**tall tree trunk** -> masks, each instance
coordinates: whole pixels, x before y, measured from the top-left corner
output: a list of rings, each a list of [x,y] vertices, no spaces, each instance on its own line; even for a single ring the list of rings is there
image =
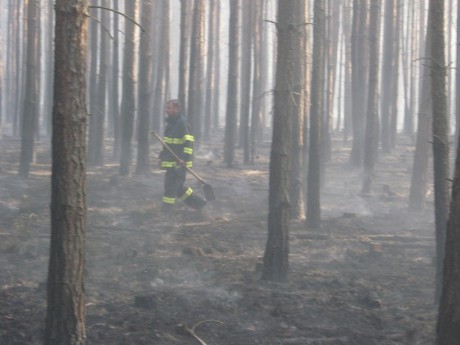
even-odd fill
[[[191,25],[192,17],[189,13],[193,13],[192,9],[193,9],[195,0],[180,0],[181,5],[180,16],[181,20],[180,25],[180,46],[179,69],[179,76],[178,97],[181,104],[181,108],[186,111],[188,108],[188,98],[189,72],[189,64],[190,62],[189,57]]]
[[[156,68],[154,80],[155,85],[154,88],[154,97],[153,108],[154,106],[153,122],[154,128],[160,128],[160,121],[163,120],[164,112],[164,105],[167,92],[167,82],[169,81],[170,39],[169,40],[170,34],[169,20],[170,22],[169,9],[170,3],[166,1],[167,2],[157,2],[158,32],[156,62]]]
[[[132,142],[135,112],[135,87],[137,71],[136,73],[135,52],[135,25],[131,22],[127,22],[125,32],[126,30],[126,35],[123,62],[123,92],[121,108],[122,123],[121,132],[121,147],[120,166],[119,173],[123,176],[129,174],[130,168],[132,161]],[[137,11],[137,0],[133,0],[126,4],[125,13],[131,18],[135,18]]]
[[[14,118],[13,129],[13,136],[18,137],[19,135],[20,128],[22,128],[22,122],[25,103],[24,98],[26,83],[26,79],[25,75],[26,71],[26,64],[27,56],[26,58],[27,48],[26,46],[27,42],[23,34],[22,40],[20,36],[17,37],[18,43],[16,46],[16,60],[17,58],[16,73],[13,74],[13,76],[16,80],[15,82],[17,86],[16,94],[11,95],[15,98],[16,108],[16,113]],[[17,26],[18,32],[20,32],[21,18],[26,18],[25,10],[23,1],[17,1],[16,5],[17,9],[18,18],[18,22]]]
[[[289,232],[290,210],[289,190],[290,184],[290,173],[291,119],[292,115],[291,111],[294,107],[292,96],[294,92],[293,84],[296,67],[292,61],[294,49],[291,49],[299,42],[298,27],[296,23],[296,0],[278,0],[278,18],[277,22],[278,36],[278,47],[274,96],[273,131],[270,161],[269,196],[268,236],[265,251],[262,279],[267,280],[281,282],[287,281],[289,266],[288,258],[289,250]]]
[[[113,34],[114,38],[113,42],[112,67],[112,79],[111,88],[109,94],[111,95],[109,101],[111,104],[111,115],[109,119],[109,133],[114,138],[113,143],[113,158],[115,159],[119,158],[120,152],[121,124],[119,94],[119,58],[120,54],[119,37],[119,16],[115,14],[113,18]],[[115,10],[119,10],[119,4],[118,0],[114,0],[113,5]]]
[[[344,13],[343,28],[345,44],[345,71],[344,94],[344,140],[348,140],[348,139],[353,127],[352,122],[353,107],[352,102],[352,47],[351,43],[352,25],[352,15],[351,4],[349,4],[344,6]]]
[[[446,243],[445,250],[445,257],[443,269],[442,293],[439,310],[436,334],[437,334],[437,345],[448,345],[457,343],[460,338],[460,320],[457,315],[460,315],[460,261],[458,255],[458,251],[460,247],[460,141],[458,141],[457,148],[455,168],[450,209],[450,213],[447,225]],[[459,44],[460,40],[460,21],[457,21],[457,67],[460,66]],[[457,106],[456,110],[458,116],[458,100],[460,97],[459,78],[459,73],[457,68],[456,77],[456,82],[457,86],[456,90]],[[457,13],[457,18],[460,18],[460,6],[458,6]]]
[[[106,106],[108,82],[108,73],[110,60],[109,55],[109,47],[110,39],[107,33],[103,29],[99,29],[99,40],[100,52],[98,56],[99,75],[96,84],[97,91],[93,92],[98,96],[94,100],[94,104],[92,114],[90,118],[90,124],[92,127],[89,132],[88,149],[88,164],[97,165],[102,165],[104,161],[104,157],[105,149],[104,145],[105,137],[105,130],[104,126],[105,122],[105,116],[107,112]],[[109,12],[105,10],[100,11],[100,22],[103,27],[109,27]],[[107,0],[101,2],[101,5],[107,7],[108,3]]]
[[[18,175],[23,178],[28,178],[30,170],[30,165],[33,159],[35,143],[36,119],[38,115],[39,107],[39,88],[38,77],[39,73],[38,56],[40,50],[38,44],[38,28],[39,22],[37,1],[29,1],[27,7],[27,39],[25,85],[25,92],[21,131],[21,146],[20,161]]]
[[[400,34],[400,22],[401,10],[400,12],[401,4],[401,0],[396,0],[396,5],[394,9],[395,13],[394,27],[393,58],[392,79],[391,77],[392,85],[391,89],[392,95],[391,95],[390,118],[390,144],[392,149],[396,148],[396,141],[398,129],[399,99],[399,69],[400,63],[399,59],[400,53],[400,42],[399,38]],[[411,134],[413,131],[412,120],[409,127]]]
[[[48,136],[51,136],[52,126],[52,113],[53,81],[54,67],[53,54],[45,54],[45,79],[43,93],[43,97],[44,101],[43,106],[43,113],[45,117],[46,132]],[[47,14],[46,39],[45,50],[49,52],[53,51],[54,33],[54,3],[50,1],[47,6]]]
[[[45,345],[85,345],[85,316],[84,283],[86,215],[85,179],[86,171],[85,164],[87,112],[86,95],[86,41],[88,10],[87,0],[56,0],[55,61],[52,156],[51,237],[49,267],[47,285],[48,290],[45,335]]]
[[[353,139],[352,150],[350,156],[350,162],[352,166],[361,167],[364,154],[365,129],[366,117],[366,107],[367,91],[366,82],[368,74],[368,58],[367,35],[367,27],[368,23],[367,16],[367,0],[357,0],[353,2],[353,18],[352,41],[352,80],[353,132]]]
[[[432,124],[432,109],[431,82],[430,68],[431,64],[431,34],[429,30],[432,20],[430,11],[428,19],[428,30],[426,31],[425,48],[424,56],[426,57],[426,61],[421,64],[421,81],[419,103],[419,109],[417,130],[416,145],[414,155],[413,165],[409,198],[409,210],[414,211],[421,210],[424,206],[426,197],[427,181],[427,174],[429,159],[430,139]]]
[[[241,51],[240,76],[241,74],[240,83],[240,92],[241,96],[240,109],[240,133],[239,142],[243,149],[243,163],[248,164],[250,159],[249,142],[249,120],[251,91],[251,73],[252,53],[251,48],[253,39],[252,20],[252,2],[244,1],[246,2],[242,2],[242,10]]]
[[[214,52],[213,67],[214,71],[213,76],[214,77],[213,84],[214,86],[212,98],[212,109],[211,113],[212,121],[212,125],[213,129],[217,130],[219,126],[220,100],[220,61],[221,57],[220,52],[221,40],[220,25],[221,12],[220,1],[218,1],[216,5],[215,18],[215,38],[213,48]]]
[[[96,19],[89,22],[89,40],[90,48],[88,52],[89,68],[89,77],[88,75],[89,82],[88,86],[89,114],[90,112],[88,127],[88,150],[87,154],[88,164],[95,165],[95,158],[97,131],[97,117],[99,116],[98,101],[100,97],[98,87],[98,81],[100,77],[99,73],[99,63],[98,58],[100,55],[100,44],[101,40],[100,33],[102,31],[100,23],[101,14],[99,10],[91,11],[91,15]],[[96,5],[100,5],[100,0],[96,0]]]
[[[445,50],[444,33],[444,0],[430,0],[430,6],[429,10],[432,17],[430,30],[431,34],[431,55],[432,59],[431,70],[431,88],[433,104],[433,134],[432,138],[434,175],[435,222],[436,226],[436,300],[438,301],[440,297],[442,280],[442,269],[444,257],[445,235],[448,216],[449,196],[448,194],[449,160],[448,124],[447,107],[446,84]]]
[[[193,12],[192,37],[190,55],[190,70],[188,94],[188,102],[187,117],[194,131],[195,137],[195,143],[199,145],[201,138],[202,130],[201,126],[202,122],[202,109],[203,93],[202,89],[203,67],[204,31],[204,0],[195,0]]]
[[[372,0],[370,8],[369,47],[369,87],[367,105],[367,110],[364,159],[364,173],[362,191],[364,193],[370,193],[372,186],[377,147],[378,142],[376,139],[378,131],[377,123],[378,119],[378,82],[380,31],[380,0]]]
[[[206,67],[207,72],[205,77],[206,81],[206,91],[204,110],[204,128],[203,137],[208,142],[211,138],[211,127],[214,98],[216,85],[214,84],[215,80],[216,67],[215,58],[216,47],[215,42],[218,35],[218,30],[217,13],[219,5],[216,0],[209,0],[208,32],[207,56]]]
[[[236,117],[237,97],[238,63],[238,54],[239,38],[238,34],[239,16],[239,0],[234,0],[230,2],[229,40],[229,52],[228,75],[227,98],[224,146],[224,162],[228,168],[232,168],[234,166],[235,154],[235,138],[237,121]]]
[[[397,0],[385,0],[384,22],[383,55],[382,59],[381,102],[381,119],[382,127],[381,125],[382,132],[381,137],[383,153],[388,153],[391,151],[390,136],[390,123],[391,121],[390,116],[392,89],[393,84],[392,80],[394,67],[394,42],[395,2]]]
[[[415,1],[408,4],[412,10],[410,11],[411,15],[407,20],[411,22],[407,24],[408,31],[407,33],[411,46],[410,48],[406,48],[402,53],[403,57],[407,55],[407,63],[403,67],[403,74],[408,80],[405,84],[407,89],[406,92],[407,96],[404,97],[405,104],[404,121],[404,134],[410,138],[413,138],[414,132],[414,122],[415,106],[417,99],[416,64],[412,62],[417,59],[420,51],[416,49],[417,41],[416,10]],[[425,32],[423,17],[420,17],[420,29],[422,33]],[[399,19],[400,27],[403,27],[403,20]],[[424,1],[420,1],[417,5],[423,6]],[[420,15],[423,16],[422,10],[419,10]],[[406,75],[410,73],[410,78]],[[401,42],[404,40],[397,39]],[[403,19],[404,16],[400,15]],[[400,2],[403,0],[397,0]]]
[[[326,51],[326,66],[325,95],[325,112],[323,120],[324,124],[322,128],[321,143],[321,147],[322,161],[325,162],[329,161],[331,157],[331,132],[333,129],[333,119],[336,82],[338,67],[337,69],[338,52],[339,20],[336,19],[340,17],[340,3],[336,0],[328,0],[328,8],[326,18],[326,35],[325,39]],[[325,168],[325,164],[323,164],[321,168]]]
[[[291,151],[290,187],[291,219],[299,219],[303,217],[305,209],[303,187],[303,164],[302,157],[303,135],[302,129],[304,125],[305,115],[304,100],[306,84],[305,75],[305,69],[306,65],[304,61],[307,30],[302,24],[306,22],[305,13],[305,2],[301,0],[297,0],[296,5],[297,9],[294,17],[293,15],[294,25],[298,25],[297,34],[299,38],[292,48],[292,55],[291,60],[295,70],[293,74],[294,78],[292,82],[294,89],[292,95],[293,101],[289,104],[293,108],[289,110],[292,120]]]
[[[253,83],[252,87],[253,91],[250,133],[250,163],[253,165],[256,157],[257,144],[257,140],[259,129],[261,122],[261,109],[263,88],[261,70],[262,62],[261,64],[262,56],[263,26],[262,16],[263,2],[260,0],[253,2],[253,9],[254,37],[253,41],[254,49]]]
[[[457,96],[460,92],[460,23],[460,5],[457,3],[457,33],[456,56],[456,64],[455,75],[456,91],[456,95],[455,99],[456,103],[455,105],[456,117],[456,135],[455,137],[458,141],[460,130],[460,97]]]
[[[325,12],[324,5],[322,0],[315,0],[314,5],[314,24],[313,55],[312,69],[311,92],[310,125],[309,146],[308,176],[307,185],[307,206],[306,219],[308,228],[316,228],[320,226],[321,218],[320,188],[321,182],[320,174],[321,170],[321,142],[322,123],[324,104],[324,58]]]
[[[139,108],[137,122],[137,140],[138,142],[137,151],[136,174],[147,174],[150,168],[149,153],[150,120],[152,111],[153,104],[153,46],[152,37],[154,33],[154,21],[152,20],[154,12],[154,7],[152,2],[148,0],[143,0],[141,4],[142,8],[141,15],[141,24],[145,32],[141,33],[140,50],[139,75],[139,87],[138,100]]]

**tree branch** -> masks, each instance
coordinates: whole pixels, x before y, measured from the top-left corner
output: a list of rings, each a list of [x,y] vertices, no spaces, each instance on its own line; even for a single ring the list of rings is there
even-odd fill
[[[142,26],[133,19],[130,17],[119,11],[109,8],[101,6],[97,6],[91,5],[92,6],[88,6],[88,8],[102,9],[106,10],[111,11],[120,15],[121,15],[126,18],[133,23],[138,26],[143,33],[145,33],[145,31]]]

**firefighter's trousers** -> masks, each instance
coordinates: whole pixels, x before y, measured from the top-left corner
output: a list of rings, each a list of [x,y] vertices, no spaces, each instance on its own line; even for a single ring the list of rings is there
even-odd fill
[[[164,182],[163,209],[171,209],[174,204],[175,204],[177,199],[184,201],[186,205],[192,208],[197,210],[201,209],[206,205],[206,201],[198,195],[189,187],[185,186],[186,172],[185,168],[181,167],[177,167],[175,168],[167,168]]]

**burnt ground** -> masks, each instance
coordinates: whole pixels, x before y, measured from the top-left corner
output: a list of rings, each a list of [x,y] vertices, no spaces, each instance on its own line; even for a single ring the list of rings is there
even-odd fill
[[[425,211],[418,213],[408,213],[407,204],[413,147],[404,143],[391,155],[379,155],[373,193],[361,196],[361,173],[347,165],[350,144],[336,141],[327,171],[322,198],[322,227],[316,230],[306,229],[304,220],[291,222],[289,283],[282,284],[260,281],[260,269],[267,235],[268,163],[269,145],[264,146],[255,165],[225,169],[214,148],[202,146],[197,155],[196,169],[213,187],[218,200],[209,205],[205,220],[181,206],[175,219],[163,219],[159,213],[162,188],[162,172],[152,167],[152,176],[117,177],[118,164],[112,161],[101,167],[88,167],[87,192],[87,253],[86,284],[87,306],[87,344],[126,344],[192,345],[201,343],[191,332],[202,339],[201,344],[213,345],[286,344],[296,345],[343,344],[371,345],[408,344],[433,344],[436,313],[434,302],[434,227],[431,194]],[[19,141],[5,139],[0,146],[0,345],[41,344],[46,306],[46,278],[49,238],[50,163],[49,148],[42,142],[29,180],[22,180],[16,177]],[[194,186],[194,180],[190,175],[187,180]]]

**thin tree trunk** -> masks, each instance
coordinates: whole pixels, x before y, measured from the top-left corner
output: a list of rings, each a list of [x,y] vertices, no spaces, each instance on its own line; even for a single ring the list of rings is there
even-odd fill
[[[376,139],[378,131],[377,125],[378,117],[378,82],[380,31],[380,0],[372,0],[370,9],[369,48],[369,88],[367,104],[367,110],[364,158],[364,173],[362,191],[364,193],[370,193],[372,188],[374,169],[376,158],[377,145],[378,141]]]
[[[215,80],[216,66],[214,54],[216,53],[215,37],[218,33],[217,13],[219,5],[216,0],[209,0],[208,32],[207,56],[206,67],[207,72],[205,77],[206,81],[206,91],[204,111],[204,128],[203,137],[208,142],[211,138],[211,126],[213,106],[216,85],[214,84]]]
[[[309,143],[309,156],[308,169],[307,192],[307,204],[306,219],[308,228],[316,228],[320,226],[321,218],[321,213],[320,190],[321,180],[320,176],[321,168],[321,140],[322,127],[321,124],[323,115],[324,95],[324,58],[325,12],[324,5],[322,0],[315,0],[314,5],[314,29],[313,54],[311,88],[310,128]]]
[[[195,0],[181,0],[181,9],[180,16],[181,20],[180,25],[180,46],[179,69],[179,78],[178,95],[181,106],[183,110],[187,111],[188,107],[188,100],[189,70],[189,64],[190,32],[191,22],[192,16],[188,15],[194,12],[190,9],[193,9]]]
[[[303,163],[302,159],[303,133],[302,129],[304,125],[305,115],[305,108],[304,110],[305,101],[303,98],[305,95],[304,89],[306,88],[305,79],[305,64],[303,60],[305,53],[306,31],[302,24],[306,22],[305,13],[305,2],[301,0],[296,0],[297,11],[293,19],[295,25],[298,25],[297,35],[299,36],[298,42],[293,44],[291,58],[293,66],[296,70],[293,74],[294,78],[292,82],[294,89],[292,95],[293,100],[290,111],[292,120],[291,151],[290,191],[291,209],[291,219],[298,219],[303,218],[305,209],[303,187],[303,176],[304,172],[302,171]]]
[[[383,153],[388,153],[391,151],[390,136],[390,123],[391,121],[390,116],[392,89],[393,84],[392,80],[394,67],[394,23],[396,19],[394,15],[395,11],[395,0],[385,0],[384,23],[384,34],[382,66],[381,107],[382,138],[381,136],[382,146]]]
[[[39,23],[38,12],[38,7],[36,1],[29,1],[27,8],[27,44],[26,57],[25,92],[21,131],[21,146],[20,161],[18,175],[23,178],[28,178],[30,170],[30,165],[33,159],[35,143],[36,119],[38,115],[39,107],[39,92],[38,77],[39,73],[38,58],[39,49],[38,42],[38,27]]]
[[[299,36],[296,29],[295,20],[297,7],[296,0],[278,0],[278,18],[277,22],[278,36],[278,47],[276,71],[276,83],[274,93],[273,131],[270,158],[269,199],[268,234],[264,257],[264,263],[262,279],[279,282],[287,281],[289,266],[288,258],[289,252],[289,236],[290,202],[289,198],[290,174],[291,119],[292,115],[290,112],[293,108],[293,82],[296,69],[293,62],[293,47],[298,44]]]
[[[431,36],[429,29],[426,31],[425,48],[424,56],[427,60],[421,63],[421,81],[419,103],[418,125],[417,129],[416,144],[414,155],[413,165],[409,198],[409,210],[414,211],[421,210],[424,206],[426,197],[427,179],[427,174],[429,158],[430,140],[432,124],[432,105],[430,68],[431,64]],[[431,12],[428,18],[428,28],[431,27]]]
[[[214,51],[213,67],[214,71],[214,77],[213,84],[214,86],[212,100],[212,112],[211,110],[212,128],[215,130],[217,130],[219,126],[219,116],[220,90],[220,61],[221,57],[220,52],[221,39],[220,28],[220,20],[221,14],[220,1],[218,1],[216,5],[215,17],[215,30]]]
[[[230,14],[229,37],[229,53],[228,76],[227,99],[226,114],[224,146],[224,162],[228,168],[232,168],[234,166],[235,154],[235,138],[237,121],[236,116],[237,85],[238,75],[238,44],[239,46],[238,29],[239,21],[238,14],[239,0],[234,0],[230,2]]]
[[[121,108],[122,123],[121,132],[121,147],[120,166],[119,173],[123,176],[129,174],[130,168],[132,161],[132,142],[135,112],[135,87],[137,72],[136,73],[135,53],[135,35],[136,31],[134,23],[128,22],[126,25],[126,35],[124,51],[123,70],[123,92]],[[125,10],[126,14],[131,18],[135,18],[137,11],[137,0],[132,0],[127,6]]]
[[[190,63],[188,95],[188,105],[187,114],[188,120],[192,126],[194,133],[196,145],[200,143],[202,132],[201,123],[202,125],[202,109],[203,93],[202,89],[203,65],[204,33],[204,0],[195,0],[193,12],[192,37],[190,55]]]
[[[353,139],[352,150],[350,156],[350,162],[352,166],[359,167],[362,165],[364,150],[366,115],[366,107],[367,91],[366,82],[368,74],[368,65],[367,30],[367,0],[357,0],[353,2],[353,18],[352,41],[352,70],[353,126]]]
[[[137,120],[137,153],[136,174],[148,174],[150,166],[149,148],[150,136],[150,124],[153,102],[153,55],[152,36],[154,32],[154,21],[152,20],[154,12],[153,3],[147,0],[143,0],[141,6],[142,6],[141,19],[141,24],[145,32],[141,34],[140,49],[139,76],[139,91],[138,95],[139,113]]]
[[[254,21],[254,46],[253,87],[252,108],[251,121],[250,144],[251,149],[250,156],[250,163],[254,164],[256,156],[258,140],[257,139],[260,128],[261,120],[261,111],[263,99],[263,86],[262,82],[263,78],[261,74],[262,62],[261,64],[262,56],[262,45],[264,32],[262,16],[264,3],[260,0],[253,2],[254,10],[253,23]]]
[[[246,1],[242,3],[242,10],[241,57],[240,71],[241,69],[240,88],[241,99],[240,106],[240,144],[243,148],[243,163],[248,164],[250,160],[249,133],[249,120],[251,91],[251,77],[252,70],[251,66],[252,60],[252,53],[251,48],[253,39],[252,20],[252,2]]]
[[[119,56],[120,58],[119,49],[120,51],[119,42],[119,16],[115,14],[113,18],[113,34],[114,38],[112,62],[112,80],[110,94],[111,95],[110,100],[112,112],[109,121],[109,132],[114,139],[113,144],[113,153],[112,155],[114,159],[118,159],[120,154],[121,124],[119,94],[119,82],[120,78],[119,73]],[[119,10],[119,5],[118,0],[114,0],[113,6],[115,10]]]

